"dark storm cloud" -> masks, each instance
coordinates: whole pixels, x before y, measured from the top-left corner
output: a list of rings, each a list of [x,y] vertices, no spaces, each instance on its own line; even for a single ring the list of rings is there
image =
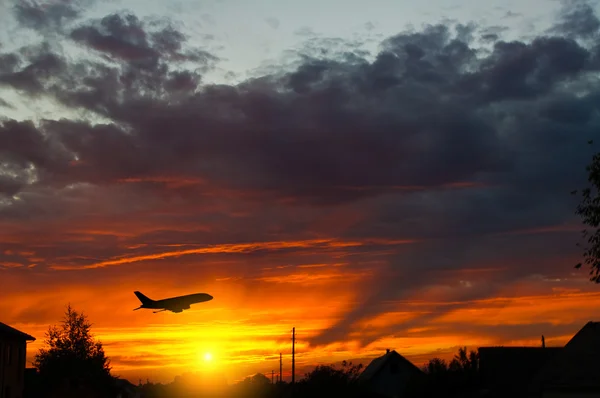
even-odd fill
[[[55,175],[66,174],[70,157],[62,148],[62,144],[53,138],[42,135],[31,121],[17,122],[13,120],[7,120],[0,124],[0,174],[0,194],[12,196],[20,192],[23,187],[32,183],[48,174]]]
[[[509,28],[502,26],[491,26],[481,29],[479,32],[480,36],[480,40],[484,42],[494,42],[500,39],[502,33],[508,30]]]
[[[180,88],[191,94],[199,83],[195,74],[157,67],[158,50],[148,44],[147,36],[135,17],[113,15],[102,20],[103,35],[95,28],[77,28],[73,35],[92,47],[156,70],[151,75],[131,69],[77,68],[69,72],[86,86],[57,93],[69,105],[86,107],[134,129],[131,135],[114,126],[94,127],[63,121],[42,126],[82,160],[71,171],[77,181],[97,182],[164,173],[198,174],[236,189],[254,188],[289,196],[329,202],[351,200],[351,192],[340,187],[379,187],[423,185],[434,186],[450,182],[471,180],[479,175],[514,171],[515,163],[522,159],[510,140],[499,136],[497,110],[510,112],[510,100],[531,100],[526,106],[539,113],[539,96],[549,96],[562,84],[590,68],[588,51],[572,41],[558,37],[536,39],[532,43],[498,42],[490,56],[478,59],[475,49],[453,36],[446,26],[434,26],[420,33],[401,34],[387,40],[384,49],[371,64],[355,56],[337,60],[311,59],[290,73],[246,82],[239,86],[206,86],[183,99],[163,97]],[[39,90],[49,71],[62,65],[59,59],[49,54],[21,70],[5,76],[5,81]],[[170,31],[160,46],[166,53],[177,51],[180,36]],[[531,122],[531,135],[546,129],[543,122],[525,114],[521,126]],[[232,173],[225,170],[241,170],[245,173]],[[356,198],[365,194],[355,190]],[[470,30],[463,26],[461,35]]]
[[[84,48],[94,50],[108,61],[114,61],[110,64],[87,60],[67,64],[59,43],[50,36],[42,44],[23,47],[19,52],[0,54],[0,82],[27,93],[51,92],[62,100],[70,99],[69,105],[93,108],[92,99],[99,96],[106,100],[113,100],[119,93],[117,87],[130,93],[151,90],[152,94],[159,95],[165,92],[170,95],[195,90],[201,79],[201,74],[210,69],[218,59],[201,48],[190,47],[186,43],[187,37],[165,20],[141,21],[133,14],[112,14],[100,19],[81,23],[70,31],[55,32],[72,39]],[[180,64],[193,63],[192,69],[180,69]],[[80,98],[74,98],[73,94],[78,91]]]
[[[492,33],[486,33],[481,36],[482,41],[487,42],[493,42],[498,40],[499,39],[499,35]]]
[[[46,1],[22,0],[15,3],[13,10],[17,20],[20,24],[26,27],[41,31],[48,30],[61,30],[62,25],[80,16],[83,8],[90,5],[93,1],[91,0],[66,0]]]
[[[19,57],[15,54],[3,54],[1,55],[0,56],[0,72],[4,73],[13,72],[18,65],[19,63]]]
[[[53,52],[52,46],[47,43],[43,43],[40,45],[28,46],[21,48],[19,52],[15,54],[0,54],[0,85],[5,84],[13,87],[19,91],[29,94],[36,95],[41,93],[48,87],[50,82],[63,78],[67,67],[62,56]]]
[[[131,14],[122,16],[117,14],[113,14],[103,18],[97,24],[97,26],[84,26],[77,28],[72,31],[71,36],[74,40],[83,43],[97,51],[104,52],[115,58],[123,59],[132,63],[138,63],[142,64],[147,63],[153,66],[157,61],[159,55],[157,51],[150,47],[146,33],[137,17]]]
[[[81,120],[46,120],[37,124],[5,120],[0,123],[0,193],[12,203],[0,209],[5,219],[26,217],[46,202],[67,213],[71,185],[92,187],[97,197],[116,204],[105,211],[120,215],[113,192],[128,192],[123,208],[171,203],[175,191],[178,205],[209,204],[209,195],[222,195],[230,203],[249,202],[255,206],[243,217],[225,216],[231,223],[215,232],[192,231],[168,229],[137,235],[138,242],[150,240],[182,242],[213,239],[228,242],[270,238],[268,230],[322,233],[315,221],[344,206],[363,217],[336,234],[354,238],[423,239],[422,243],[394,248],[384,257],[386,264],[376,276],[378,283],[362,287],[366,299],[329,330],[312,340],[322,345],[348,335],[356,322],[377,313],[381,301],[410,298],[427,286],[453,286],[447,300],[462,301],[492,296],[505,286],[534,272],[556,272],[545,263],[552,257],[570,256],[571,236],[526,238],[511,236],[511,232],[572,222],[575,202],[568,192],[585,182],[584,168],[591,153],[586,141],[597,135],[600,86],[591,76],[599,70],[597,48],[577,42],[576,38],[589,38],[594,28],[593,18],[580,13],[581,5],[566,9],[553,33],[525,41],[501,41],[496,36],[490,53],[474,45],[475,25],[432,25],[419,32],[404,32],[382,41],[381,50],[371,62],[351,43],[335,40],[313,42],[294,70],[282,70],[235,85],[202,84],[203,74],[217,60],[201,49],[186,48],[185,35],[172,27],[146,24],[133,15],[115,14],[76,26],[69,36],[82,47],[104,55],[107,61],[67,60],[48,45],[41,50],[0,55],[0,82],[32,95],[48,94],[72,109],[92,111],[108,120],[102,124]],[[62,248],[55,252],[79,265],[117,256],[123,248],[113,236]],[[461,287],[454,275],[439,276],[439,272],[484,265],[491,257],[506,264],[507,271],[469,289]],[[351,269],[364,267],[369,252],[347,249]],[[280,207],[294,215],[275,226]],[[94,260],[73,257],[77,249],[93,254]],[[441,314],[435,312],[413,322],[427,323]],[[528,267],[532,251],[543,252],[536,263]],[[212,219],[207,225],[224,225]],[[176,182],[192,182],[170,188]],[[484,34],[495,35],[499,29]]]
[[[573,0],[565,1],[563,11],[560,22],[555,25],[552,31],[564,34],[570,37],[588,39],[597,38],[600,27],[600,21],[597,16],[593,7],[589,3]]]
[[[108,55],[113,59],[122,60],[143,69],[151,69],[156,68],[160,58],[173,62],[180,61],[206,62],[217,59],[206,52],[197,50],[193,51],[184,51],[183,46],[187,37],[170,25],[164,26],[156,31],[150,31],[161,24],[156,21],[152,23],[143,23],[133,14],[111,14],[89,25],[83,25],[73,30],[70,35],[73,40],[86,45],[95,50]]]

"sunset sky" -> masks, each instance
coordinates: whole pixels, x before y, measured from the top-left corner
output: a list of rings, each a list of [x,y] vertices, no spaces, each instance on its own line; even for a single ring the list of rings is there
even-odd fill
[[[543,333],[548,346],[563,344],[589,320],[600,320],[600,286],[589,281],[588,269],[577,270],[581,226],[572,190],[586,186],[585,167],[598,147],[586,144],[600,132],[600,6],[595,2],[535,0],[521,1],[432,0],[427,2],[388,0],[257,0],[181,1],[7,0],[0,2],[0,320],[38,338],[28,349],[29,361],[42,345],[47,326],[59,323],[67,303],[88,316],[118,375],[132,380],[171,381],[174,376],[191,371],[223,375],[231,382],[258,372],[278,371],[281,351],[286,379],[291,371],[291,328],[297,327],[297,377],[315,365],[350,359],[365,363],[391,347],[419,366],[434,356],[451,357],[459,346],[506,345],[539,345]],[[137,311],[136,289],[155,299],[201,291],[215,297],[182,313]]]

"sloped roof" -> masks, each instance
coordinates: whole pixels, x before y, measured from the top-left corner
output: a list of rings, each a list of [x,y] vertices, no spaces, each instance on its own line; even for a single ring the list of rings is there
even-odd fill
[[[575,334],[558,355],[546,364],[534,378],[531,384],[530,388],[537,390],[541,388],[596,388],[600,389],[600,363],[597,358],[600,358],[600,322],[588,322],[580,331]]]
[[[384,366],[390,359],[395,358],[399,358],[403,362],[409,365],[409,369],[411,369],[416,372],[421,373],[423,372],[420,369],[394,350],[391,350],[384,355],[380,357],[375,358],[364,370],[359,376],[359,380],[365,381],[373,378]]]
[[[113,380],[116,387],[122,389],[130,391],[136,391],[138,387],[126,379],[122,379],[117,377],[113,379]]]
[[[21,338],[28,341],[35,341],[36,339],[28,334],[27,334],[9,326],[1,322],[0,323],[0,335],[7,335],[13,337]]]

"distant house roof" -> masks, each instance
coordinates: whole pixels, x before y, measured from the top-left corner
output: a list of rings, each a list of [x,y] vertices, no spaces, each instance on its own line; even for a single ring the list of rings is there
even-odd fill
[[[114,378],[113,381],[115,386],[120,389],[122,390],[131,391],[137,391],[138,387],[126,379]]]
[[[36,339],[28,334],[27,334],[7,325],[1,322],[0,323],[0,335],[2,335],[20,338],[29,341],[35,341]]]
[[[364,381],[370,380],[374,378],[389,360],[396,358],[408,365],[410,369],[414,370],[415,372],[422,373],[422,371],[412,363],[394,350],[390,350],[384,355],[380,357],[375,358],[364,370],[359,376],[359,380]]]
[[[542,368],[533,380],[530,387],[535,390],[544,389],[554,389],[558,390],[571,389],[591,389],[600,391],[600,362],[597,361],[600,356],[600,322],[589,322],[575,334],[560,353]]]

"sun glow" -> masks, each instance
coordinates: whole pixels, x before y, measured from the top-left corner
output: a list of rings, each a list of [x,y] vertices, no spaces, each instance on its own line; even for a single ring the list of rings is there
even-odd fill
[[[210,352],[206,352],[203,357],[205,361],[209,362],[212,361],[213,357],[211,353]]]

